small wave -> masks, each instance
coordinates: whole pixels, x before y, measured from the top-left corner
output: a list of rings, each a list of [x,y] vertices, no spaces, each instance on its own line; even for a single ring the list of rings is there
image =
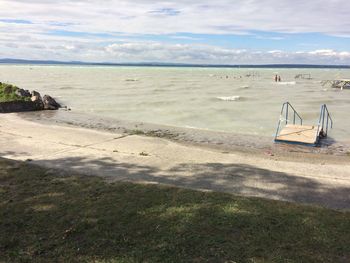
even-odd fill
[[[168,91],[166,89],[156,88],[152,90],[154,91],[152,92],[163,92]]]
[[[297,83],[295,81],[291,81],[289,82],[279,82],[276,84],[281,85],[294,85]]]
[[[125,79],[125,81],[129,82],[138,81],[138,79],[134,79],[130,78],[131,79]]]
[[[60,87],[59,89],[64,90],[69,90],[74,89],[74,87],[68,86],[62,86],[64,87]]]
[[[216,97],[217,99],[225,101],[237,101],[241,99],[241,97],[239,96],[229,96],[225,97]]]
[[[240,89],[249,89],[251,87],[249,86],[241,86]]]
[[[145,106],[143,105],[152,106],[167,106],[173,104],[175,104],[179,101],[175,100],[167,100],[155,101],[143,100],[145,101],[140,101],[140,102],[136,104],[139,106]]]

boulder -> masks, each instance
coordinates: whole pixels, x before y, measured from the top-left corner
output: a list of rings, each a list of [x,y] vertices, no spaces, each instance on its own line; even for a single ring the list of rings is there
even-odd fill
[[[42,99],[42,98],[39,92],[35,91],[32,91],[31,96],[31,101],[35,104],[37,109],[42,110],[44,109],[44,105]]]
[[[31,96],[31,100],[34,102],[42,102],[42,99],[40,93],[36,91],[32,91]]]
[[[31,97],[31,93],[27,90],[21,89],[17,89],[15,92],[15,94],[21,97]]]
[[[44,95],[43,99],[42,102],[43,100],[44,109],[49,110],[56,110],[62,106],[54,100],[52,97],[48,95]]]

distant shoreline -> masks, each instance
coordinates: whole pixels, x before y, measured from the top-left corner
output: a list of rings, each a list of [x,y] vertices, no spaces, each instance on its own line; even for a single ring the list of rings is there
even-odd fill
[[[10,59],[4,58],[6,59],[0,59],[0,65],[16,65],[20,64],[27,65],[59,65],[82,66],[112,66],[149,67],[181,67],[188,68],[186,67],[207,68],[285,68],[289,69],[296,68],[301,69],[305,68],[326,69],[350,69],[350,65],[331,65],[297,64],[260,64],[256,65],[252,64],[242,64],[244,65],[236,64],[208,64],[174,63],[146,62],[134,63],[118,63],[96,62],[67,61],[41,60]]]

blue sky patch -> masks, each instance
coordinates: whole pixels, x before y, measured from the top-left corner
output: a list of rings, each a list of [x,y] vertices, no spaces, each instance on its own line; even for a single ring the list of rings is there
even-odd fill
[[[6,23],[21,24],[33,24],[32,22],[28,20],[14,19],[0,19],[0,22]]]
[[[171,8],[160,8],[162,9],[158,9],[150,11],[147,13],[158,15],[171,16],[175,16],[180,14],[181,12],[178,10]]]
[[[49,35],[61,36],[74,37],[80,38],[82,37],[107,38],[113,37],[113,35],[112,34],[104,33],[94,33],[77,31],[59,30],[53,30],[46,33]]]

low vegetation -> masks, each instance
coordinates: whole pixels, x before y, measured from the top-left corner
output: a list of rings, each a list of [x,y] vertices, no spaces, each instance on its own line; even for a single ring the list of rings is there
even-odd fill
[[[15,92],[19,89],[18,87],[11,84],[3,83],[0,82],[0,102],[20,101],[29,100],[31,98],[20,96]]]
[[[107,183],[98,177],[72,175],[58,171],[36,167],[29,162],[23,163],[0,159],[0,262],[242,262],[350,262],[350,212],[342,212],[321,208],[255,198],[244,198],[221,193],[202,192],[162,186],[122,183]]]

